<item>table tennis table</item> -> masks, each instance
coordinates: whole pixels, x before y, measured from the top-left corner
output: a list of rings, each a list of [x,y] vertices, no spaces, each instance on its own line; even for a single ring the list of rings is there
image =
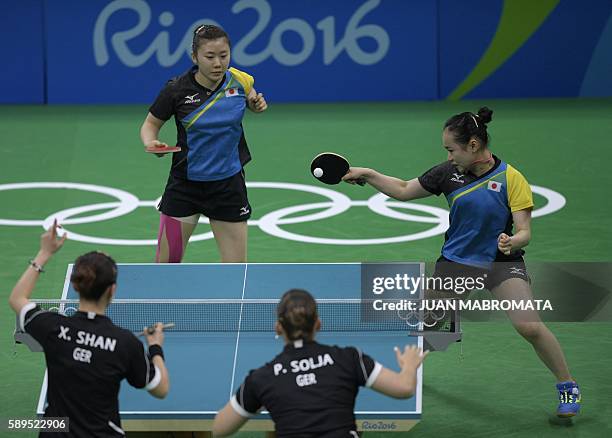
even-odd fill
[[[251,369],[258,368],[282,351],[284,341],[275,338],[273,323],[276,315],[265,315],[270,326],[258,331],[245,331],[240,328],[242,312],[238,320],[238,330],[189,332],[169,330],[165,334],[164,350],[172,388],[165,400],[156,399],[145,391],[136,389],[124,382],[120,391],[120,410],[124,431],[210,431],[215,415],[227,402]],[[373,264],[335,263],[331,264],[119,264],[118,269],[118,286],[115,298],[135,300],[170,300],[227,299],[240,300],[259,299],[278,300],[286,290],[300,288],[311,292],[316,299],[360,299],[363,287],[365,267]],[[358,430],[399,432],[411,429],[422,417],[422,366],[418,371],[418,386],[415,396],[406,400],[391,399],[365,387],[360,390],[356,403],[355,412]],[[414,345],[423,346],[423,337],[409,331],[327,331],[323,320],[323,327],[317,338],[320,343],[357,347],[387,367],[398,370],[393,346]],[[272,431],[275,427],[265,410],[248,421],[241,430],[254,431]],[[422,274],[423,266],[418,263],[384,264],[416,276]],[[68,265],[62,300],[78,298],[69,281],[73,265]],[[46,397],[46,372],[37,407],[38,415],[44,412]],[[327,324],[335,324],[332,317]]]

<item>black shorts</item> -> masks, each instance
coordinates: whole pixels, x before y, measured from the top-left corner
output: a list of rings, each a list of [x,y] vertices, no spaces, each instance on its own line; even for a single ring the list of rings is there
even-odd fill
[[[248,200],[244,172],[240,172],[226,179],[215,181],[191,181],[170,175],[163,195],[157,209],[166,215],[174,217],[184,217],[196,214],[202,214],[211,219],[230,222],[243,222],[251,217],[251,207]]]
[[[513,258],[507,258],[502,261],[495,261],[490,269],[480,268],[451,261],[442,256],[436,261],[435,272],[431,277],[445,279],[454,279],[456,285],[463,283],[462,287],[466,289],[464,293],[474,289],[482,289],[478,285],[483,285],[485,289],[492,290],[506,280],[512,278],[520,278],[530,283],[530,279],[527,272],[523,257],[519,255]],[[456,280],[460,278],[466,279],[458,282]],[[466,287],[470,285],[476,285],[476,287]]]

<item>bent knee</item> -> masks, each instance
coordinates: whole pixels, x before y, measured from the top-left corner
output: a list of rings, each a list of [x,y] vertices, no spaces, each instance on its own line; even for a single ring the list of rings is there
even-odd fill
[[[513,324],[517,332],[528,341],[532,341],[538,339],[542,332],[544,328],[543,324],[540,322],[521,322]]]

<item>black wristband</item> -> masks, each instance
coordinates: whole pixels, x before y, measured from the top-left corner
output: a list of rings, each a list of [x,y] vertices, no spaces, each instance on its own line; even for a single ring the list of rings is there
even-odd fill
[[[29,261],[29,265],[33,267],[38,273],[44,273],[45,271],[42,265],[37,264],[33,259]]]
[[[150,358],[152,358],[157,355],[161,356],[164,360],[164,356],[163,351],[161,346],[157,344],[154,344],[150,345],[148,350]]]

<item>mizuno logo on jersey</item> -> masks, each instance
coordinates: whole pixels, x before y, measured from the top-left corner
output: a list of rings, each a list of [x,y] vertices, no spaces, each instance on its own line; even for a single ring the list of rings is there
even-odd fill
[[[517,274],[523,276],[525,276],[525,273],[523,269],[522,268],[512,267],[510,269],[510,274]]]
[[[502,185],[502,183],[494,181],[489,181],[487,187],[488,189],[496,192],[500,192]]]
[[[463,181],[464,176],[463,174],[453,173],[453,177],[449,180],[452,181],[460,183],[465,183],[464,179]]]
[[[195,99],[195,97],[200,93],[196,93],[196,94],[190,96],[190,95],[185,96],[186,101],[184,102],[185,104],[198,103],[200,102],[200,99]]]
[[[248,206],[245,206],[240,208],[240,216],[242,216],[250,213],[250,210]]]

